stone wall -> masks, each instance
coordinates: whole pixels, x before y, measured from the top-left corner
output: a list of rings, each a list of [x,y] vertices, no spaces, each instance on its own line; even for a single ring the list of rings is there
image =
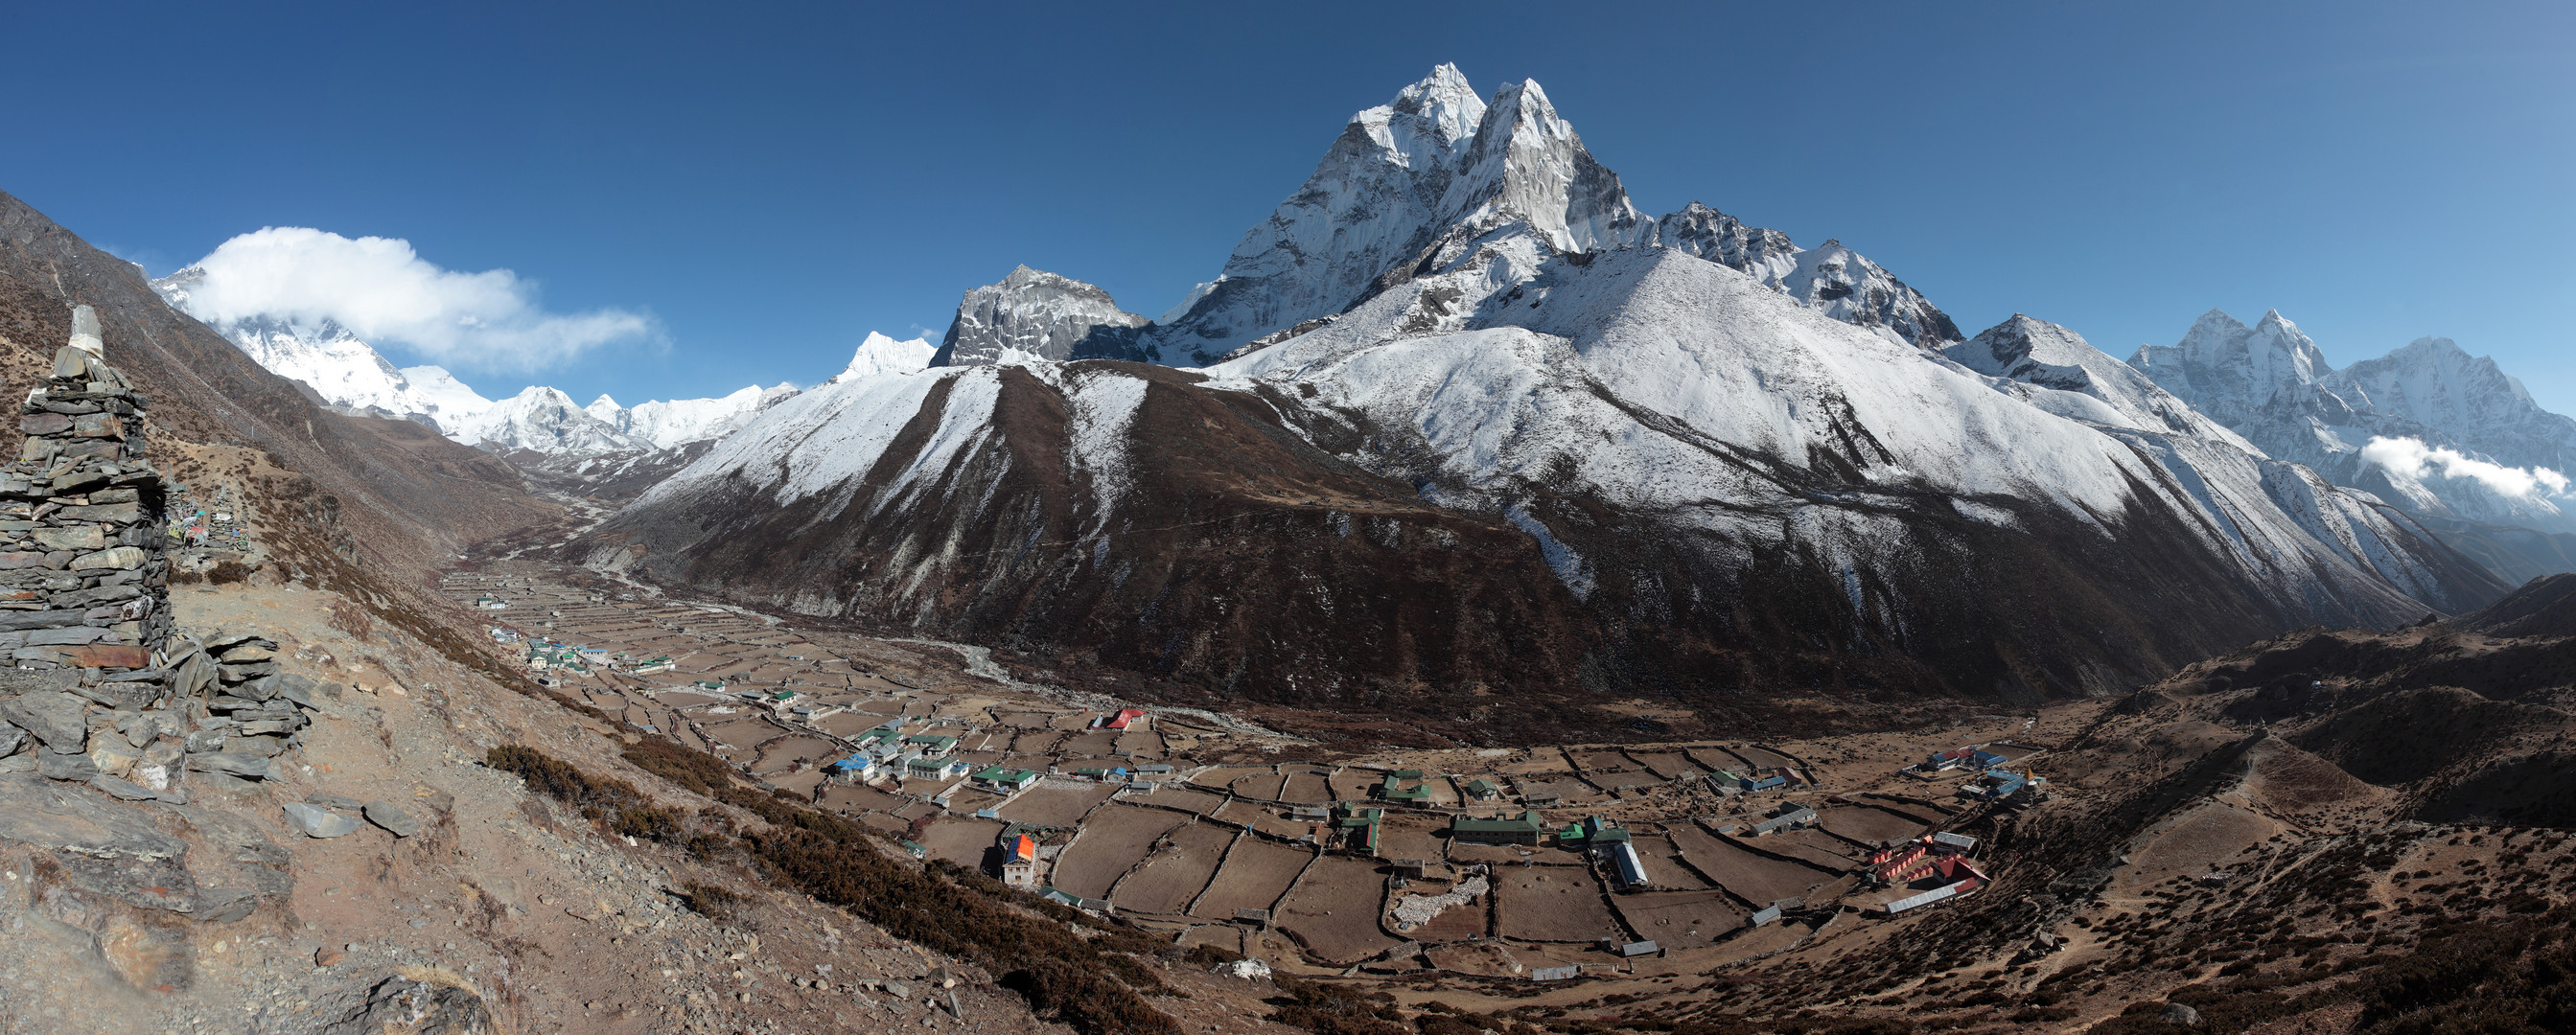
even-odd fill
[[[164,481],[143,457],[147,402],[105,358],[95,313],[85,305],[76,311],[71,342],[58,351],[47,381],[26,397],[19,426],[27,434],[18,458],[0,470],[0,644],[18,669],[69,667],[95,671],[94,682],[143,682],[156,691],[166,684],[160,668],[171,629],[166,583],[168,571]]]

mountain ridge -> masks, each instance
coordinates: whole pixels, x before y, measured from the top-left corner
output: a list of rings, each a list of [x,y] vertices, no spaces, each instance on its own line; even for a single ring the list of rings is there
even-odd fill
[[[1305,188],[1245,239],[1277,243],[1359,183],[1443,189],[1386,194],[1394,223],[1345,220],[1345,266],[1324,271],[1271,244],[1228,259],[1229,272],[1173,325],[1141,325],[1100,294],[1084,300],[1113,323],[1036,323],[1065,360],[1014,350],[985,363],[837,383],[778,406],[560,552],[564,559],[809,615],[880,622],[1150,674],[1171,694],[1326,711],[1371,705],[1454,727],[1461,707],[1493,728],[1615,696],[1678,697],[1713,715],[1896,708],[1911,700],[2119,692],[2257,631],[2320,623],[2388,626],[2483,603],[2506,587],[2381,502],[2270,458],[2066,329],[2020,318],[1968,342],[1885,285],[1864,306],[1798,269],[1876,278],[1837,250],[1790,254],[1780,237],[1701,214],[1700,254],[1659,244],[1659,225],[1640,216],[1533,84],[1505,88],[1460,137],[1469,107],[1446,69],[1351,122]],[[1137,365],[1195,326],[1194,368]],[[1317,285],[1364,285],[1355,304],[1316,314]],[[1385,240],[1420,249],[1381,270]],[[1131,344],[1122,356],[1085,358],[1103,340]],[[1437,210],[1458,221],[1418,228],[1404,221]]]

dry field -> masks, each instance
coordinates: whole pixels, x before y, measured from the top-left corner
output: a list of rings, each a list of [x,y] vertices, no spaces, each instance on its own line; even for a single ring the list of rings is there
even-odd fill
[[[1746,917],[1723,895],[1714,891],[1649,893],[1614,896],[1613,901],[1622,918],[1640,935],[1667,948],[1678,949],[1707,944],[1744,925]]]
[[[1314,856],[1310,851],[1290,847],[1253,836],[1245,836],[1234,844],[1207,890],[1191,910],[1192,915],[1212,920],[1231,921],[1239,908],[1269,909]]]
[[[1281,800],[1292,804],[1307,805],[1324,805],[1332,800],[1330,787],[1325,776],[1314,773],[1293,773],[1289,777],[1281,794]]]
[[[1444,834],[1447,825],[1446,821],[1424,816],[1392,814],[1387,816],[1380,829],[1381,839],[1380,856],[1391,859],[1416,859],[1435,862],[1444,858],[1447,840]]]
[[[1250,775],[1272,772],[1269,767],[1214,767],[1191,776],[1187,781],[1190,785],[1216,793],[1227,793],[1235,781]]]
[[[1736,753],[1755,765],[1769,767],[1792,766],[1796,764],[1792,759],[1768,749],[1749,745],[1733,748]]]
[[[1744,758],[1720,745],[1689,746],[1683,754],[1695,764],[1712,772],[1731,771],[1741,776],[1746,775],[1753,765]]]
[[[1059,753],[1099,758],[1111,757],[1116,749],[1119,733],[1111,730],[1096,730],[1076,733],[1056,749]]]
[[[1581,867],[1542,866],[1516,867],[1498,868],[1497,933],[1505,937],[1531,941],[1587,942],[1620,934],[1597,881]]]
[[[1105,784],[1078,788],[1036,787],[1020,795],[998,811],[1002,819],[1048,826],[1072,827],[1096,806],[1110,797],[1116,788]]]
[[[986,820],[943,818],[931,824],[919,840],[931,857],[950,861],[969,868],[982,868],[1004,825]]]
[[[1230,828],[1210,823],[1193,823],[1171,833],[1172,847],[1153,855],[1113,886],[1111,897],[1122,911],[1169,915],[1183,913],[1195,897],[1208,885],[1225,853],[1240,833]]]
[[[1397,942],[1379,928],[1384,876],[1371,862],[1333,854],[1320,858],[1281,904],[1274,917],[1275,925],[1297,935],[1315,956],[1337,963],[1352,963],[1377,955]]]
[[[1830,832],[1865,843],[1875,844],[1912,838],[1923,832],[1929,827],[1911,817],[1867,805],[1849,805],[1820,810],[1820,824]]]
[[[1810,891],[1834,880],[1837,874],[1811,866],[1777,860],[1746,851],[1712,835],[1693,829],[1677,828],[1669,835],[1694,866],[1716,880],[1724,889],[1760,906],[1782,898],[1802,897]]]
[[[1701,775],[1704,770],[1692,763],[1686,753],[1675,751],[1630,751],[1631,757],[1647,770],[1667,780]]]
[[[1083,897],[1104,897],[1118,879],[1144,859],[1158,840],[1188,818],[1165,810],[1111,804],[1095,812],[1082,822],[1079,834],[1055,862],[1051,884],[1063,890]]]
[[[763,745],[753,768],[756,773],[770,773],[784,770],[796,763],[817,764],[835,759],[847,753],[831,742],[809,735],[783,737]]]
[[[1653,887],[1658,889],[1682,891],[1704,891],[1715,889],[1677,860],[1677,848],[1668,837],[1649,835],[1632,836],[1632,842],[1646,870]]]
[[[1839,871],[1852,867],[1868,855],[1866,851],[1841,840],[1822,830],[1812,829],[1798,829],[1772,834],[1753,840],[1760,849],[1810,862],[1818,866]]]
[[[1161,807],[1184,809],[1204,816],[1213,814],[1226,802],[1222,797],[1183,787],[1166,786],[1157,789],[1142,799]]]
[[[1236,780],[1230,788],[1238,797],[1277,802],[1287,778],[1281,775],[1266,773],[1256,773]]]

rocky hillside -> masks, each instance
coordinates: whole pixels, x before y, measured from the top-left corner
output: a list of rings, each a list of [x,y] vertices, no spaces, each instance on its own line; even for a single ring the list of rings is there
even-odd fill
[[[569,548],[574,559],[796,611],[976,637],[1162,677],[1173,691],[1329,710],[1368,706],[1491,724],[1550,712],[1556,701],[1678,697],[1715,714],[1831,714],[1827,701],[1875,708],[1948,695],[2014,700],[2120,690],[2254,635],[2315,623],[2388,625],[2483,604],[2505,588],[2400,514],[2263,454],[2066,329],[2018,318],[1967,343],[1882,283],[1880,303],[1838,308],[1879,272],[1844,252],[1789,254],[1785,242],[1702,218],[1697,248],[1665,247],[1532,83],[1473,105],[1444,71],[1354,120],[1317,177],[1409,186],[1345,210],[1332,189],[1285,208],[1247,241],[1313,240],[1288,250],[1312,259],[1220,282],[1177,323],[1139,331],[1140,355],[1168,328],[1203,328],[1195,362],[1222,345],[1234,358],[1197,370],[1033,358],[836,383],[776,407]],[[1323,302],[1352,272],[1398,252],[1409,256],[1352,302]]]

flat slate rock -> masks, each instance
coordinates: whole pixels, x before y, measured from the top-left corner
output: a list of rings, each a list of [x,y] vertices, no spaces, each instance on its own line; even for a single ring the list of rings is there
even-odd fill
[[[264,779],[270,771],[270,760],[263,756],[222,752],[211,752],[186,755],[186,768],[192,771],[221,774],[254,779]]]
[[[33,734],[46,745],[59,751],[78,751],[86,742],[85,714],[86,701],[70,693],[55,690],[22,695],[0,704],[0,717]]]
[[[85,782],[101,774],[98,767],[89,755],[59,753],[48,749],[39,754],[37,771],[40,776],[55,780]]]
[[[287,803],[281,807],[290,824],[310,837],[325,839],[343,836],[358,829],[358,821],[327,809],[303,803]]]
[[[0,774],[0,843],[18,844],[50,854],[64,883],[85,892],[112,897],[137,906],[190,914],[196,907],[197,886],[185,863],[188,842],[163,831],[143,809],[114,801],[87,786],[46,780],[29,773]]]
[[[414,836],[421,828],[421,822],[409,813],[388,802],[372,801],[364,804],[363,813],[366,819],[400,837]]]
[[[307,796],[306,803],[349,812],[356,812],[365,807],[364,803],[357,799],[325,792],[315,792]]]
[[[147,787],[113,776],[101,773],[91,777],[89,783],[100,790],[122,800],[133,801],[158,799],[161,794]]]

